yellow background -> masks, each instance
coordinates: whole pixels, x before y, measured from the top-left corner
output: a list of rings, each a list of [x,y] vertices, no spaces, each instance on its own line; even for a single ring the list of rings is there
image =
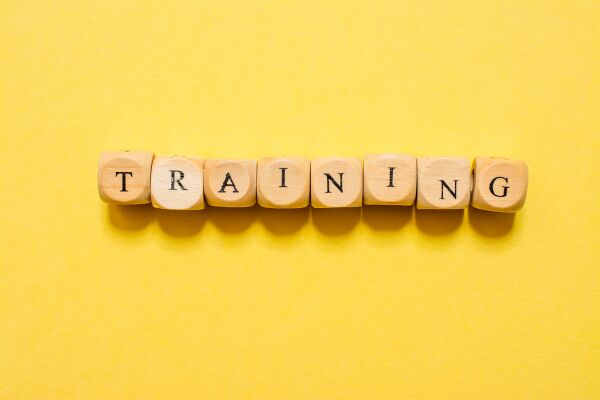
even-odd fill
[[[600,399],[600,267],[599,263],[600,3],[592,1],[405,2],[389,1],[0,1],[1,148],[0,267],[0,399]],[[476,212],[415,212],[409,208],[278,211],[259,209],[209,209],[202,212],[157,211],[148,206],[121,208],[101,204],[96,191],[97,159],[102,150],[135,149],[209,157],[316,156],[398,152],[420,155],[495,155],[527,160],[530,171],[529,196],[524,209],[514,216]]]

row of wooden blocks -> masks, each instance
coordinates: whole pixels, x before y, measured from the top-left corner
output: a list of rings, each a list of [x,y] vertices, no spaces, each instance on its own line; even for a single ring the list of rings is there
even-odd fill
[[[415,205],[420,209],[465,209],[469,204],[484,211],[513,212],[524,206],[528,184],[528,169],[525,162],[500,158],[476,157],[472,166],[466,157],[416,157],[399,154],[368,155],[363,162],[360,158],[338,157],[310,159],[299,157],[278,157],[255,160],[225,159],[206,159],[190,156],[156,156],[148,151],[104,152],[100,158],[98,174],[98,188],[101,199],[106,202],[120,204],[141,204],[151,202],[154,207],[175,210],[203,210],[206,201],[210,206],[227,207],[249,207],[258,202],[260,206],[270,208],[299,208],[311,205],[316,208],[359,207],[363,204],[374,205]]]

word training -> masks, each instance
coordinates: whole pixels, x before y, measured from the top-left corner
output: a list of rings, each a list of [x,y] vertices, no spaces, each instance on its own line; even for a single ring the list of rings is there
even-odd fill
[[[98,173],[98,188],[101,199],[107,203],[124,204],[138,204],[151,203],[154,207],[173,210],[199,210],[205,208],[205,202],[212,206],[223,207],[248,207],[256,204],[268,208],[300,208],[309,206],[320,208],[359,207],[363,204],[412,206],[415,202],[418,209],[464,209],[470,204],[475,208],[498,212],[513,212],[521,209],[525,201],[528,184],[528,170],[526,162],[500,158],[476,157],[471,165],[468,159],[460,157],[416,157],[399,154],[368,155],[364,159],[349,157],[332,157],[309,160],[301,157],[275,157],[258,160],[222,159],[207,159],[191,156],[155,156],[151,152],[136,151],[104,152],[100,158]]]

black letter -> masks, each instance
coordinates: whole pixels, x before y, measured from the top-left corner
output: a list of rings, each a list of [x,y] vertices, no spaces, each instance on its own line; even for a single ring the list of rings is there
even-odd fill
[[[184,173],[182,171],[178,170],[170,170],[171,174],[171,188],[168,190],[176,190],[175,187],[175,181],[179,185],[182,190],[188,190],[182,185],[181,181],[184,177]],[[175,174],[176,172],[180,174],[180,175],[179,179],[175,179]]]
[[[494,192],[494,190],[493,186],[496,180],[499,179],[503,179],[508,185],[508,177],[500,177],[500,176],[492,179],[489,186],[489,189],[492,194],[497,197],[505,197],[507,196],[508,188],[510,187],[506,186],[501,186],[503,187],[503,191],[502,195],[499,195]]]
[[[127,192],[126,185],[126,175],[131,175],[129,176],[133,177],[133,173],[131,172],[116,172],[115,175],[116,178],[119,174],[122,174],[122,187],[120,191],[121,192]]]
[[[233,181],[229,172],[227,172],[226,175],[225,179],[220,190],[218,191],[221,193],[225,193],[225,188],[228,186],[232,186],[233,188],[233,193],[238,193],[238,191]],[[232,183],[227,183],[230,182]]]
[[[387,187],[395,187],[393,183],[394,175],[394,173],[395,167],[389,167],[390,172],[389,177],[389,183]]]
[[[327,188],[326,193],[331,193],[330,190],[330,182],[334,184],[334,186],[338,188],[339,191],[343,193],[343,174],[345,173],[338,173],[340,178],[340,180],[339,184],[337,183],[329,173],[324,173],[327,179]]]
[[[458,180],[454,180],[454,191],[450,188],[444,180],[438,180],[440,181],[442,185],[441,190],[441,198],[439,199],[444,199],[444,195],[443,197],[444,191],[444,187],[449,191],[452,196],[456,199],[457,193],[457,184]]]
[[[285,182],[286,174],[286,170],[289,168],[279,168],[281,171],[281,185],[279,187],[283,188],[287,187]]]

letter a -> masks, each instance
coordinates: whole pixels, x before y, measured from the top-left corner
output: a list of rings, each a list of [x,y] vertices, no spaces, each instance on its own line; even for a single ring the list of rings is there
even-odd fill
[[[238,191],[235,185],[229,172],[227,172],[226,175],[225,179],[219,191],[221,193],[225,193],[225,188],[229,186],[232,187],[233,187],[233,193],[238,193]]]

